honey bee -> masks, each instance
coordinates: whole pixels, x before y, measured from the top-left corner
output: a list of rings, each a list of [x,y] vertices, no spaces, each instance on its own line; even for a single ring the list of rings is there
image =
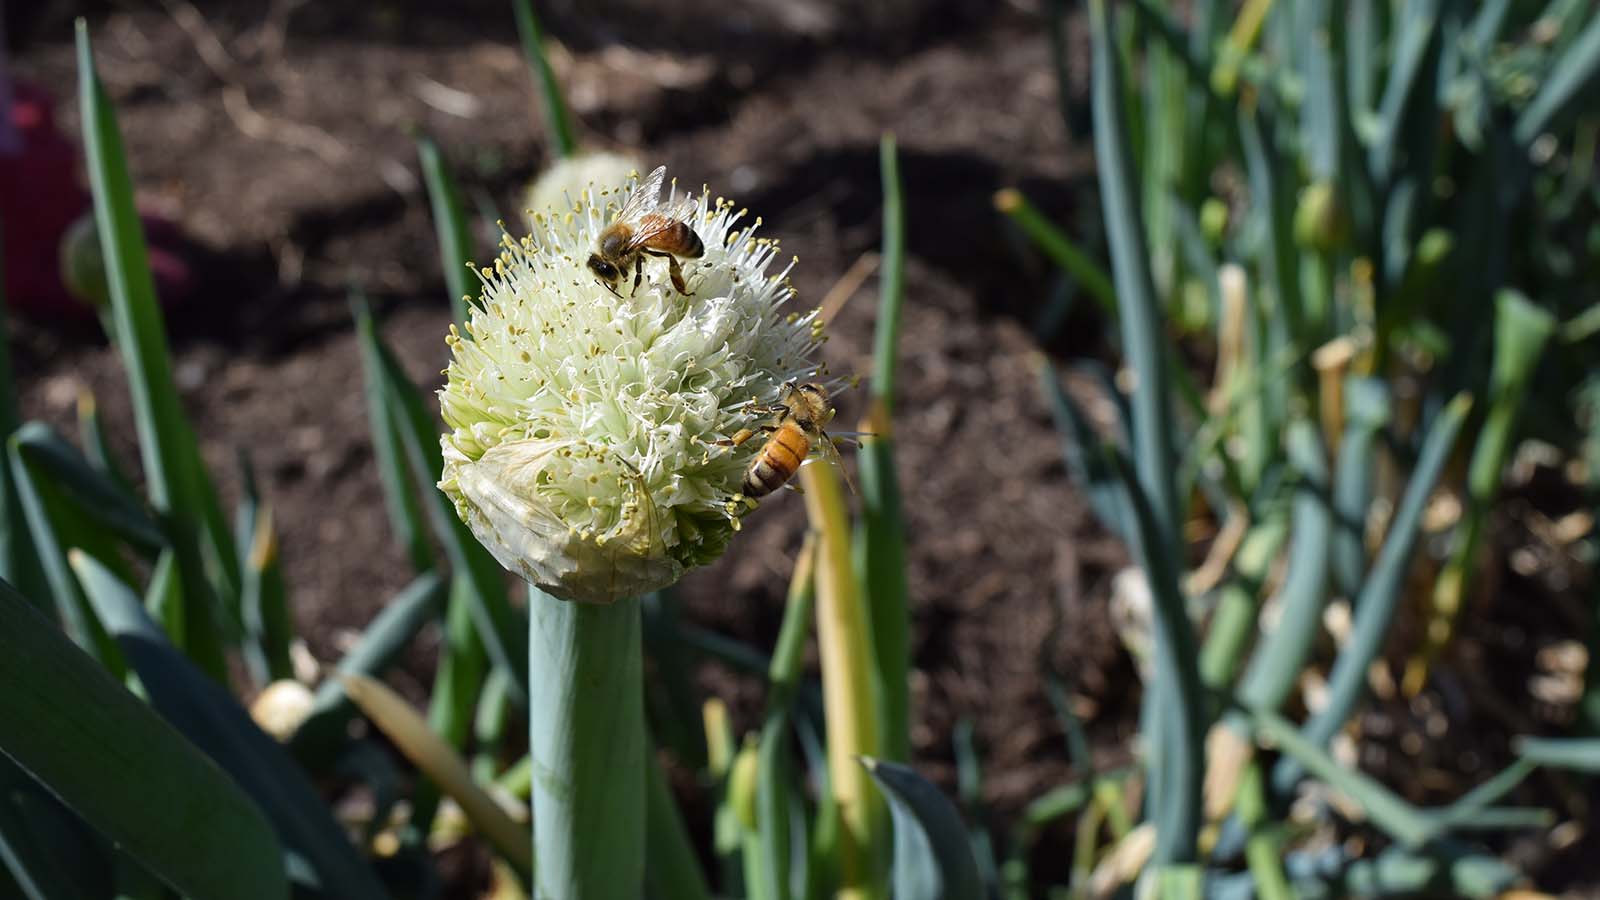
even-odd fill
[[[618,284],[630,267],[634,270],[633,291],[640,285],[645,255],[667,259],[672,284],[679,293],[689,296],[679,259],[696,259],[704,255],[704,243],[690,225],[681,219],[689,206],[687,199],[675,209],[665,207],[658,202],[665,171],[663,166],[657,168],[634,190],[610,224],[600,233],[595,251],[588,257],[587,266],[607,288],[616,293]]]
[[[746,471],[741,490],[743,496],[752,499],[763,497],[786,485],[806,460],[814,446],[837,455],[837,448],[824,429],[834,416],[826,389],[818,383],[797,384],[792,380],[783,385],[778,402],[768,407],[756,407],[755,411],[775,414],[774,422],[760,427],[759,431],[743,429],[721,444],[739,447],[759,432],[770,435]]]

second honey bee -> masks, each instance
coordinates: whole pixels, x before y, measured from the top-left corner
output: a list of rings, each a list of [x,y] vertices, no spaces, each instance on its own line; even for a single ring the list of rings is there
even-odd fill
[[[837,450],[824,429],[834,416],[826,390],[822,385],[814,383],[797,384],[792,381],[784,384],[777,404],[757,410],[775,414],[774,423],[762,426],[759,431],[744,429],[722,444],[739,447],[760,431],[769,436],[747,469],[741,489],[743,496],[754,499],[768,495],[787,484],[810,454],[814,445],[837,454]]]
[[[633,271],[633,291],[637,290],[642,278],[645,256],[666,258],[673,287],[682,295],[689,295],[679,259],[697,259],[704,255],[704,243],[691,226],[682,219],[684,212],[663,206],[658,202],[666,168],[662,166],[652,171],[628,198],[612,222],[600,233],[596,247],[587,260],[587,266],[607,288],[615,293],[621,280],[631,267]],[[678,205],[685,210],[690,205],[685,202]]]

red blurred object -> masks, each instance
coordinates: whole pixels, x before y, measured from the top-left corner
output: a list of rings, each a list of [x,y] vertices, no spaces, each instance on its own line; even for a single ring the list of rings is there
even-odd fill
[[[54,100],[45,89],[26,82],[13,82],[9,118],[12,129],[0,142],[0,229],[3,233],[5,299],[14,311],[48,321],[93,321],[93,307],[70,293],[61,274],[61,240],[75,220],[92,212],[92,199],[78,175],[81,157],[75,144],[56,127]],[[141,216],[146,231],[150,260],[162,301],[171,303],[187,293],[193,277],[178,250],[184,240],[175,225],[156,216]]]
[[[3,230],[5,297],[13,309],[36,317],[92,317],[92,309],[72,297],[63,285],[59,269],[59,243],[70,224],[90,206],[90,197],[77,178],[78,155],[74,146],[55,126],[53,101],[44,90],[20,81],[12,85],[13,104],[9,115],[20,143],[13,154],[0,153],[0,226]]]

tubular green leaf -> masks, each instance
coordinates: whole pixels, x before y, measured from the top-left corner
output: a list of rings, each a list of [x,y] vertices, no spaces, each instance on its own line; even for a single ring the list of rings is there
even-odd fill
[[[1368,378],[1348,378],[1345,389],[1346,427],[1341,441],[1333,488],[1334,528],[1331,540],[1331,571],[1336,587],[1353,597],[1360,588],[1366,570],[1365,527],[1366,513],[1371,500],[1376,438],[1388,420],[1390,413],[1387,389],[1381,380]]]
[[[64,502],[54,481],[39,476],[19,450],[20,431],[9,442],[8,459],[21,511],[30,530],[31,537],[56,613],[67,633],[78,646],[120,677],[124,670],[119,654],[89,605],[70,569],[67,552],[74,547],[83,547],[108,559],[117,559],[104,535],[98,532],[72,507]]]
[[[424,137],[418,140],[418,150],[431,208],[439,250],[441,269],[450,298],[454,321],[462,325],[466,324],[469,306],[469,268],[472,257],[472,238],[463,211],[458,188],[437,146],[431,139]]]
[[[1271,313],[1261,316],[1264,297],[1259,289],[1252,291],[1252,298],[1257,300],[1258,318],[1264,318],[1268,341],[1255,343],[1258,349],[1279,352],[1287,342],[1303,346],[1314,346],[1316,342],[1307,340],[1292,226],[1294,199],[1291,195],[1291,177],[1286,171],[1285,161],[1272,140],[1273,130],[1265,111],[1240,111],[1239,118],[1240,143],[1248,172],[1252,204],[1262,218],[1265,234],[1259,254],[1264,286],[1269,289],[1274,306]],[[1269,384],[1264,392],[1271,396],[1282,391]],[[1274,406],[1284,406],[1282,399],[1274,401]]]
[[[15,432],[17,450],[29,464],[52,481],[62,495],[87,517],[103,528],[145,553],[155,553],[167,545],[165,536],[146,508],[120,489],[110,478],[97,471],[76,449],[41,423],[27,423]]]
[[[1153,549],[1171,555],[1176,541],[1174,532],[1177,509],[1172,477],[1171,403],[1167,395],[1166,356],[1162,349],[1164,334],[1148,265],[1136,187],[1137,175],[1128,147],[1127,127],[1116,104],[1121,95],[1120,74],[1115,62],[1111,31],[1103,0],[1092,0],[1091,15],[1095,49],[1094,78],[1095,144],[1107,230],[1112,256],[1125,352],[1139,379],[1133,395],[1133,439],[1141,483],[1163,538]]]
[[[648,795],[645,800],[645,863],[646,879],[652,890],[651,895],[666,900],[710,900],[710,893],[685,824],[659,761],[651,753],[645,764]]]
[[[115,114],[95,69],[87,24],[81,17],[76,24],[78,73],[83,136],[98,231],[105,258],[117,343],[127,373],[147,486],[153,506],[167,519],[169,536],[177,550],[186,603],[210,616],[217,612],[213,585],[206,579],[201,555],[202,533],[215,545],[210,549],[218,566],[238,565],[235,554],[221,551],[231,540],[213,529],[211,506],[202,488],[204,478],[195,438],[181,412],[163,324]],[[215,678],[225,677],[220,653],[198,657],[203,668]]]
[[[1226,691],[1231,685],[1257,628],[1260,586],[1288,533],[1288,517],[1280,512],[1273,512],[1262,522],[1251,527],[1243,539],[1234,560],[1235,577],[1223,587],[1200,653],[1199,668],[1203,684],[1213,693]]]
[[[1391,523],[1389,533],[1355,603],[1355,617],[1350,638],[1339,655],[1329,676],[1328,698],[1316,715],[1303,727],[1304,741],[1317,748],[1322,748],[1354,710],[1364,692],[1368,668],[1381,650],[1400,597],[1400,588],[1418,536],[1425,505],[1441,473],[1471,405],[1471,397],[1463,392],[1450,401],[1438,414],[1425,439],[1417,463]],[[1280,792],[1287,790],[1299,776],[1295,764],[1282,760],[1274,772],[1273,785]]]
[[[475,586],[465,573],[456,572],[451,577],[441,653],[430,697],[428,724],[449,746],[458,750],[466,748],[475,716],[475,704],[487,678],[486,651],[476,629],[473,615]],[[413,823],[420,835],[426,835],[431,828],[438,798],[437,787],[429,782],[418,786],[413,802]],[[514,687],[507,681],[507,689]]]
[[[366,377],[378,380],[396,425],[412,479],[426,487],[421,500],[436,537],[443,546],[453,572],[469,578],[472,618],[487,651],[494,663],[512,673],[513,698],[520,706],[526,703],[528,653],[526,625],[509,604],[502,569],[460,521],[446,495],[430,487],[438,483],[443,465],[437,437],[438,427],[423,404],[422,397],[377,334],[369,311],[360,303],[355,304],[359,338],[378,370],[366,372]]]
[[[894,138],[885,134],[880,145],[883,204],[881,291],[874,341],[874,366],[870,392],[869,435],[863,437],[858,462],[862,496],[862,522],[855,550],[871,621],[871,631],[883,694],[880,708],[883,757],[900,763],[910,759],[908,678],[909,674],[908,638],[909,620],[905,564],[905,526],[895,462],[892,422],[901,315],[904,297],[905,215]]]
[[[1120,497],[1120,484],[1105,457],[1094,450],[1099,445],[1099,439],[1085,416],[1061,387],[1059,377],[1049,360],[1041,354],[1033,357],[1040,379],[1041,388],[1050,404],[1052,416],[1061,442],[1063,455],[1067,470],[1088,495],[1091,507],[1102,525],[1114,534],[1126,538],[1131,528],[1123,519],[1124,512]]]
[[[245,629],[243,655],[257,686],[264,686],[272,681],[294,677],[289,648],[293,634],[271,512],[263,505],[256,515],[244,572],[241,606]]]
[[[1369,149],[1369,166],[1373,180],[1379,185],[1386,185],[1393,174],[1393,168],[1399,153],[1405,114],[1429,65],[1428,61],[1437,43],[1440,0],[1421,0],[1406,5],[1397,31],[1393,38],[1395,48],[1387,82],[1378,112],[1378,129]]]
[[[444,600],[444,582],[436,573],[423,573],[392,598],[366,628],[356,643],[338,663],[334,674],[359,674],[380,678],[420,630],[440,614]],[[331,760],[355,711],[337,677],[329,677],[319,686],[311,712],[289,741],[291,751],[300,761],[318,770]]]
[[[0,693],[0,749],[53,791],[97,829],[178,890],[195,900],[286,900],[288,893],[279,845],[261,812],[225,773],[73,645],[8,586],[0,585],[0,681],[8,687]]]
[[[404,446],[399,429],[404,426],[392,412],[382,375],[383,366],[374,324],[364,301],[357,299],[352,301],[358,328],[367,412],[375,459],[389,517],[396,536],[407,550],[413,566],[420,572],[435,567],[434,552],[429,542],[426,522],[420,509],[413,484],[408,473]],[[446,255],[445,268],[448,282],[449,263]]]
[[[1582,97],[1592,97],[1592,87],[1600,77],[1600,18],[1592,18],[1579,37],[1569,46],[1556,63],[1533,99],[1517,118],[1513,132],[1516,142],[1526,149],[1560,115]]]
[[[1172,562],[1161,542],[1164,535],[1128,461],[1114,449],[1106,448],[1115,470],[1122,481],[1131,522],[1135,525],[1129,539],[1131,554],[1145,572],[1153,598],[1154,634],[1157,680],[1167,685],[1162,704],[1155,708],[1161,719],[1159,740],[1152,752],[1156,757],[1151,766],[1161,766],[1167,795],[1165,804],[1157,807],[1157,845],[1153,864],[1164,867],[1193,861],[1200,814],[1200,784],[1204,763],[1204,703],[1200,685],[1194,640]]]
[[[1249,830],[1245,850],[1247,864],[1252,875],[1261,900],[1288,900],[1295,895],[1288,883],[1282,864],[1283,847],[1267,820],[1269,812],[1266,799],[1262,773],[1258,761],[1248,762],[1242,776],[1237,803],[1237,813],[1242,824]]]
[[[1144,240],[1133,151],[1120,105],[1124,98],[1118,53],[1104,0],[1090,0],[1094,74],[1092,92],[1097,169],[1117,291],[1123,347],[1138,380],[1133,396],[1133,440],[1139,476],[1126,485],[1137,523],[1130,536],[1157,598],[1158,675],[1144,702],[1168,717],[1155,741],[1150,794],[1160,822],[1155,864],[1164,865],[1194,860],[1201,766],[1200,709],[1193,640],[1176,584],[1179,508],[1173,474],[1175,460],[1164,335]]]
[[[512,0],[520,39],[527,62],[543,100],[542,109],[546,126],[546,136],[555,155],[563,158],[572,156],[576,149],[576,142],[569,112],[561,89],[543,46],[543,31],[532,4],[532,0]]]
[[[1570,770],[1585,773],[1600,773],[1600,738],[1545,738],[1524,736],[1516,739],[1514,749],[1523,760],[1549,767]]]
[[[1114,319],[1118,316],[1117,296],[1111,280],[1092,256],[1080,248],[1063,232],[1036,210],[1018,190],[1006,188],[995,195],[996,207],[1011,218],[1039,247],[1054,263],[1078,282],[1096,301],[1108,316]]]
[[[171,371],[170,358],[128,170],[114,113],[96,72],[86,22],[77,21],[77,54],[83,134],[101,246],[106,250],[106,267],[117,331],[115,339],[125,361],[149,490],[157,509],[195,515],[192,492],[184,471],[189,458],[181,444],[186,435]]]
[[[1432,614],[1422,652],[1407,674],[1406,685],[1413,693],[1420,688],[1429,663],[1449,642],[1481,540],[1484,523],[1498,493],[1503,470],[1509,458],[1528,387],[1546,345],[1558,326],[1555,317],[1514,290],[1502,290],[1496,298],[1494,344],[1488,409],[1470,461],[1467,479],[1467,501],[1465,514],[1448,559],[1438,577],[1433,594]]]
[[[1291,723],[1269,710],[1256,709],[1249,711],[1257,733],[1278,747],[1283,753],[1317,777],[1357,802],[1376,825],[1404,846],[1418,848],[1438,832],[1437,823],[1369,776],[1341,765],[1323,750],[1321,743],[1312,741]]]
[[[231,776],[273,825],[286,851],[301,856],[327,894],[358,900],[381,900],[386,894],[304,774],[278,743],[261,731],[234,699],[173,649],[130,588],[92,557],[74,552],[73,567],[89,599],[143,685],[155,710]],[[159,800],[150,808],[162,808]]]
[[[898,900],[979,900],[985,895],[960,814],[949,800],[910,767],[863,756],[861,762],[887,797],[894,826],[893,896]]]
[[[92,393],[85,391],[78,396],[77,411],[80,440],[84,449],[84,455],[92,468],[103,476],[125,496],[131,498],[136,496],[132,483],[110,450],[98,404]]]
[[[1455,844],[1442,842],[1439,846],[1415,850],[1392,848],[1383,852],[1374,860],[1354,860],[1343,874],[1342,885],[1352,896],[1455,896],[1467,898],[1489,898],[1499,896],[1521,877],[1519,873],[1502,859],[1485,854],[1472,853]]]
[[[763,883],[751,886],[772,900],[787,900],[791,897],[793,840],[791,824],[793,762],[788,743],[792,707],[798,691],[815,598],[814,586],[816,534],[808,531],[797,560],[787,596],[783,620],[769,670],[769,688],[766,713],[758,745],[756,811],[758,838],[756,873]]]
[[[1287,440],[1289,461],[1300,477],[1293,509],[1293,542],[1288,559],[1288,570],[1280,594],[1281,614],[1276,629],[1263,638],[1240,687],[1240,701],[1251,708],[1278,709],[1295,685],[1320,629],[1323,609],[1327,598],[1327,568],[1333,517],[1330,504],[1327,467],[1324,450],[1316,427],[1302,418],[1290,423]]]

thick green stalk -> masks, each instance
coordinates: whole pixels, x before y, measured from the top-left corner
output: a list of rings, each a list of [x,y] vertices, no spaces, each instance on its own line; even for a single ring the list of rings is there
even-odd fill
[[[534,771],[531,801],[534,826],[534,900],[638,900],[644,889],[646,746],[643,717],[641,620],[638,600],[630,598],[605,606],[561,601],[530,588],[529,679],[530,750]]]
[[[882,686],[881,725],[883,759],[899,762],[910,761],[908,676],[909,672],[909,619],[905,564],[905,528],[894,456],[892,421],[902,303],[904,296],[905,216],[894,138],[887,135],[882,139],[880,157],[883,186],[882,280],[874,344],[874,367],[870,390],[871,408],[858,462],[862,494],[862,521],[856,544],[858,567],[871,620],[879,680]]]

